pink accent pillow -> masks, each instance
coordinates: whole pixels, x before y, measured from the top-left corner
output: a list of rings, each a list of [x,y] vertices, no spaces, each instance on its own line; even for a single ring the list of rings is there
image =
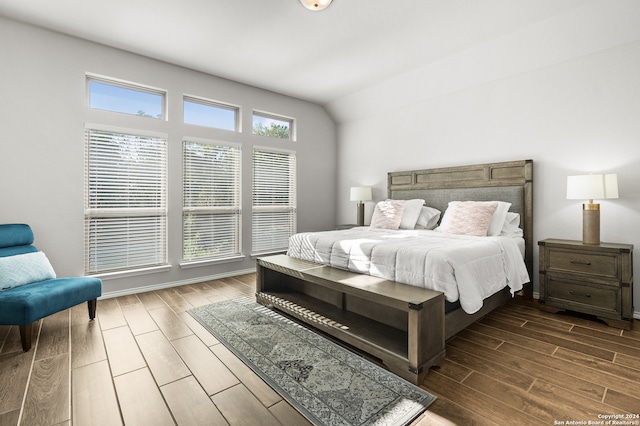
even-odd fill
[[[405,207],[405,200],[385,200],[377,203],[374,210],[370,226],[371,228],[386,229],[399,229],[402,219]]]
[[[498,202],[485,202],[465,201],[453,204],[446,210],[439,231],[446,233],[479,236],[487,236],[487,232],[493,216],[498,206]]]

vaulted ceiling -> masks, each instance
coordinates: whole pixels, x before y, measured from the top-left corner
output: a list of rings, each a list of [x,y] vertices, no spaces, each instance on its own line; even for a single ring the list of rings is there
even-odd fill
[[[582,5],[590,0],[335,0],[324,12],[309,11],[295,0],[0,0],[0,15],[185,67],[324,105],[352,93],[482,43],[486,43]]]

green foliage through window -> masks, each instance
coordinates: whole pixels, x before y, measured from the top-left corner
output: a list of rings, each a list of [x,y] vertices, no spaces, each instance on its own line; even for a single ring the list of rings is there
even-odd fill
[[[291,133],[293,125],[293,120],[282,117],[275,118],[274,116],[264,115],[253,113],[253,134],[275,138],[291,140],[292,136]]]

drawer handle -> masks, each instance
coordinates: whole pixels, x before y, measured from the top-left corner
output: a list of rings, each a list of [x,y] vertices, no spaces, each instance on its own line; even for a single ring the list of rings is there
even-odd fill
[[[572,264],[576,264],[590,266],[592,262],[584,261],[575,260],[571,259],[570,262]]]
[[[580,293],[578,292],[570,291],[571,296],[572,295],[585,297],[590,298],[591,296],[591,294],[587,293]]]

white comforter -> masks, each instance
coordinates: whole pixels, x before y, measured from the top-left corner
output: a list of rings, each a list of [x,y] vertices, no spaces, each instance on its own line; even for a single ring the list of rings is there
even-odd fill
[[[327,265],[334,267],[443,292],[447,301],[452,302],[459,300],[463,310],[470,314],[480,310],[484,299],[508,285],[512,294],[520,290],[529,278],[523,259],[523,238],[501,237],[479,237],[445,234],[436,231],[420,230],[386,230],[361,227],[348,230],[295,234],[291,238],[287,254],[293,257]]]

